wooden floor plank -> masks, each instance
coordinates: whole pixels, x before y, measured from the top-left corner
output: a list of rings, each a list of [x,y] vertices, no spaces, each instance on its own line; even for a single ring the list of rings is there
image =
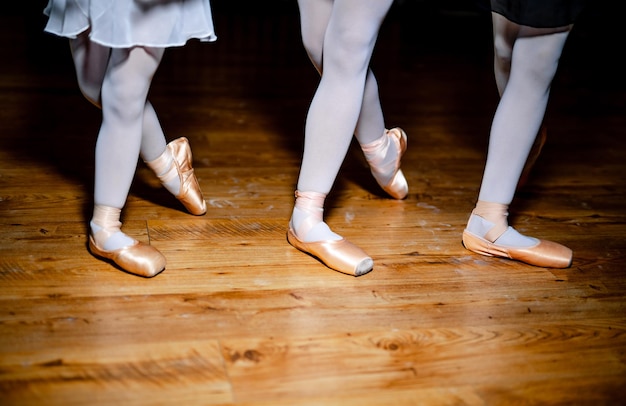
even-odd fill
[[[294,398],[304,393],[306,397],[342,395],[371,391],[403,388],[462,387],[469,385],[476,387],[504,387],[531,391],[535,385],[544,386],[547,379],[558,383],[563,394],[587,378],[594,382],[608,370],[616,371],[614,376],[611,372],[605,381],[615,388],[624,369],[616,354],[602,360],[601,364],[590,363],[589,358],[601,355],[592,350],[585,351],[580,343],[596,339],[594,330],[579,329],[565,336],[558,326],[536,331],[465,329],[457,329],[418,331],[394,331],[337,337],[283,341],[279,337],[257,342],[224,340],[225,356],[235,391],[243,384],[251,398]],[[265,382],[268,375],[282,370],[282,376],[271,389],[261,386],[250,388],[250,382]],[[575,358],[572,354],[556,356],[554,347],[563,348],[564,344],[577,349]],[[536,351],[531,355],[520,349],[533,344]]]
[[[41,358],[41,352],[16,353],[3,357],[3,377],[0,387],[4,393],[11,394],[3,400],[10,403],[29,404],[66,404],[70,405],[91,404],[133,403],[158,404],[175,399],[186,404],[201,404],[197,401],[202,398],[202,404],[218,404],[232,401],[230,384],[226,375],[218,343],[212,339],[207,341],[154,343],[144,342],[121,342],[116,346],[96,341],[87,346],[71,346],[57,352],[51,351],[51,355],[59,358]]]
[[[574,263],[569,269],[548,269],[474,254],[462,247],[461,236],[478,194],[497,97],[491,62],[491,37],[488,17],[459,2],[397,2],[384,27],[372,60],[388,126],[402,126],[410,137],[402,165],[411,189],[405,201],[389,200],[372,178],[359,146],[354,141],[325,205],[324,218],[331,228],[366,250],[376,262],[372,272],[357,278],[333,271],[288,244],[286,234],[302,157],[304,120],[319,78],[301,44],[296,2],[281,2],[281,7],[241,0],[213,3],[219,41],[210,44],[194,42],[167,51],[149,94],[169,140],[185,135],[192,145],[195,171],[209,207],[205,216],[191,216],[162,186],[140,159],[122,219],[124,232],[161,250],[167,259],[166,271],[153,278],[139,278],[91,255],[87,248],[88,221],[92,217],[94,150],[101,115],[78,91],[67,41],[41,33],[45,19],[35,2],[8,2],[0,19],[0,44],[6,55],[0,67],[0,405],[164,404],[205,405],[489,405],[536,404],[621,405],[626,381],[626,154],[626,87],[623,62],[602,63],[618,47],[605,40],[615,36],[605,14],[591,14],[571,35],[553,86],[546,118],[549,138],[526,184],[518,190],[508,220],[522,233],[563,243],[574,250]]]

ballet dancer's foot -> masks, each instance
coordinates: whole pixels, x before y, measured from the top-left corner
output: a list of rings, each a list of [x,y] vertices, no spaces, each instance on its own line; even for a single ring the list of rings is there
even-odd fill
[[[372,173],[377,182],[385,192],[395,199],[402,200],[408,195],[408,185],[401,169],[400,170],[401,159],[407,148],[407,137],[405,132],[399,128],[395,128],[385,131],[381,138],[369,144],[365,144],[361,146]]]
[[[166,259],[156,248],[133,239],[120,231],[121,223],[119,219],[121,209],[99,205],[95,205],[94,210],[94,216],[91,222],[89,241],[89,250],[94,255],[112,261],[127,272],[144,277],[153,277],[165,269]]]
[[[363,250],[342,237],[332,232],[323,221],[323,206],[326,195],[321,193],[296,191],[296,201],[293,215],[290,221],[287,239],[290,244],[300,250],[315,257],[330,268],[343,273],[355,276],[360,276],[369,272],[373,269],[373,261]]]
[[[192,152],[187,138],[181,137],[169,143],[162,155],[153,161],[145,162],[154,172],[160,180],[163,185],[178,199],[191,214],[198,215],[202,215],[206,213],[206,203],[202,193],[192,165]]]
[[[467,226],[463,233],[462,241],[465,248],[482,255],[506,258],[523,262],[534,266],[554,268],[567,268],[571,266],[573,253],[571,249],[557,243],[525,236],[519,233],[513,228],[509,226],[506,220],[508,205],[479,201],[473,211]]]

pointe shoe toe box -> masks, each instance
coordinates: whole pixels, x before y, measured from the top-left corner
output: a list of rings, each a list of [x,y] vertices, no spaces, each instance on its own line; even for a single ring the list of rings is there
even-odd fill
[[[200,190],[197,180],[194,175],[193,179],[190,179],[187,185],[183,186],[181,184],[181,193],[176,198],[182,203],[189,213],[198,216],[204,215],[207,211],[206,202]]]
[[[399,169],[395,174],[391,182],[387,186],[382,187],[385,192],[395,199],[400,200],[405,199],[408,194],[408,184],[401,169]]]
[[[148,277],[152,277],[158,274],[165,269],[166,263],[165,257],[155,248],[149,245],[137,241],[133,244],[116,250],[105,250],[98,247],[91,236],[89,242],[90,251],[95,255],[112,261],[126,271],[133,274]]]

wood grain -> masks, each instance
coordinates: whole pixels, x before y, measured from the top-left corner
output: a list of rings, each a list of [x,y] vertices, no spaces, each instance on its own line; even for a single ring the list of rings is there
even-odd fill
[[[195,169],[210,208],[205,216],[191,217],[140,162],[123,216],[124,232],[161,250],[168,260],[166,271],[151,280],[136,277],[90,255],[86,247],[87,225],[92,210],[93,154],[100,115],[78,92],[66,41],[42,33],[41,5],[11,6],[0,19],[0,44],[7,53],[0,77],[0,405],[164,404],[209,405],[394,405],[622,404],[626,379],[626,145],[624,140],[626,88],[618,61],[603,66],[607,26],[592,12],[573,33],[554,84],[547,116],[548,142],[529,179],[511,206],[511,221],[521,233],[561,242],[574,250],[574,263],[570,269],[554,270],[474,254],[464,249],[460,237],[477,196],[485,159],[490,123],[497,101],[491,69],[489,19],[461,5],[398,2],[383,27],[373,62],[389,127],[402,126],[409,134],[409,148],[402,162],[411,190],[406,201],[388,200],[372,178],[358,146],[353,144],[326,204],[325,219],[332,228],[366,250],[375,260],[374,272],[355,278],[333,271],[287,244],[285,235],[302,153],[304,117],[318,79],[301,46],[295,2],[270,10],[251,2],[217,2],[214,12],[219,41],[168,50],[150,94],[169,140],[184,134],[192,144]]]

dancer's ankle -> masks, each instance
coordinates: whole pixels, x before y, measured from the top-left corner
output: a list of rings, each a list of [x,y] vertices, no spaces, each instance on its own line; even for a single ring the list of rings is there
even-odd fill
[[[507,217],[508,215],[508,205],[482,201],[479,200],[469,219],[467,226],[467,230],[474,234],[494,243],[505,246],[524,247],[534,246],[538,243],[538,239],[521,234],[516,230],[508,225]]]
[[[164,187],[175,196],[179,196],[181,184],[180,180],[172,152],[167,146],[163,152],[157,159],[150,161],[144,161],[146,165],[150,168],[159,179]]]
[[[122,232],[120,228],[122,223],[119,221],[121,209],[108,206],[99,205],[95,205],[92,219],[90,222],[90,233],[99,247],[107,251],[119,249],[133,244],[136,241]]]
[[[505,232],[498,237],[493,242],[497,244],[506,246],[523,247],[533,246],[537,244],[538,240],[535,238],[523,235],[513,228],[509,226]],[[467,229],[472,233],[483,238],[484,238],[488,231],[494,227],[494,224],[483,218],[472,213],[468,222]]]
[[[294,207],[290,223],[294,232],[299,239],[305,242],[310,242],[326,240],[341,240],[341,236],[333,232],[325,222],[320,221],[313,225],[311,227],[307,232],[299,232],[305,235],[301,235],[295,230],[301,229],[301,226],[309,215],[308,213],[296,207]]]
[[[295,205],[290,222],[290,226],[296,235],[301,241],[308,242],[327,240],[341,240],[341,236],[333,232],[323,220],[323,207],[325,194],[313,192],[303,192],[297,191]]]
[[[361,145],[362,150],[366,159],[372,170],[372,172],[378,182],[384,185],[388,184],[392,179],[395,174],[397,156],[398,154],[394,143],[390,141],[387,131],[384,131],[380,138],[370,143]]]

